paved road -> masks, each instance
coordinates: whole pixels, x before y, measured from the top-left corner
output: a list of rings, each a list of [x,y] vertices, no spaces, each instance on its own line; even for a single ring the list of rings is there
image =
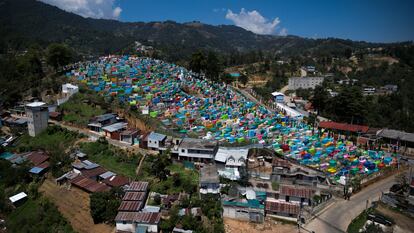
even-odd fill
[[[389,177],[370,185],[366,187],[360,192],[352,196],[350,201],[346,201],[342,199],[339,200],[306,225],[303,227],[306,229],[312,231],[316,233],[335,233],[346,232],[346,230],[351,221],[356,217],[366,208],[366,203],[368,199],[369,201],[370,205],[372,201],[378,201],[380,196],[381,196],[381,192],[386,192],[393,185],[396,175],[394,175]]]

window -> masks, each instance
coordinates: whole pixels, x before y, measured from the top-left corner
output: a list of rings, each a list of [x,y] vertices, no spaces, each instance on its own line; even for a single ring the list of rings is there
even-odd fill
[[[289,202],[289,196],[285,196],[285,201],[288,202]]]
[[[181,152],[184,153],[185,153],[185,149],[182,149]]]

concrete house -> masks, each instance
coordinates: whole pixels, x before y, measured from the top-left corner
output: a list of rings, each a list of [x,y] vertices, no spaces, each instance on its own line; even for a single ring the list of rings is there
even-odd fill
[[[218,145],[216,141],[200,139],[186,138],[184,138],[181,142],[178,147],[178,159],[180,160],[184,160],[204,162],[208,162],[213,160],[218,149]]]
[[[217,168],[215,165],[207,165],[200,169],[200,193],[203,194],[220,194],[220,183]]]
[[[121,138],[121,133],[126,129],[127,125],[128,124],[123,122],[119,122],[103,127],[102,128],[103,132],[104,132],[106,137],[111,138],[109,139],[120,140]]]
[[[42,102],[31,102],[33,103],[26,104],[26,108],[25,108],[28,121],[28,127],[29,135],[33,137],[37,136],[39,134],[44,130],[47,128],[48,124],[49,117],[49,113],[48,108],[46,104]]]
[[[88,125],[88,128],[93,131],[98,132],[102,132],[102,128],[109,125],[113,124],[117,122],[116,115],[112,113],[108,113],[110,114],[106,114],[98,116],[92,119]]]
[[[161,150],[165,149],[165,142],[167,138],[167,136],[166,135],[153,132],[151,132],[148,136],[148,142],[147,146],[149,149],[156,150]]]

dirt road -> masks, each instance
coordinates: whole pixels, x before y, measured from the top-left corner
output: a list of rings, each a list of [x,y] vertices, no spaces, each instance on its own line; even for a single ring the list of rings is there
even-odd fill
[[[296,226],[289,224],[284,224],[274,219],[268,218],[266,218],[265,222],[262,224],[256,224],[242,221],[238,221],[233,219],[228,218],[224,218],[224,222],[225,230],[226,233],[292,233],[297,232],[297,230]]]

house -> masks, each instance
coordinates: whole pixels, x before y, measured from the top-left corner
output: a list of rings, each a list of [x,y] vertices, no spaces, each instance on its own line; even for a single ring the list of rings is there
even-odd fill
[[[240,148],[239,149],[219,147],[215,157],[215,160],[218,167],[218,171],[219,175],[225,178],[232,180],[239,180],[241,177],[239,169],[246,166],[246,162],[249,150],[248,149]],[[223,167],[224,164],[224,169]]]
[[[251,189],[247,189],[241,193],[239,189],[236,193],[234,193],[229,197],[222,198],[223,216],[226,217],[244,221],[248,221],[253,222],[260,223],[264,221],[265,212],[264,209],[264,199],[260,198],[259,199],[260,195],[256,195],[255,191]],[[245,196],[243,198],[240,196]]]
[[[363,92],[364,95],[371,95],[375,94],[376,90],[376,88],[374,87],[364,87]]]
[[[402,150],[406,153],[410,154],[414,154],[414,133],[409,133],[402,131],[390,129],[382,129],[377,132],[376,136],[381,138],[381,140],[387,143],[391,144],[396,145],[396,149],[401,150]]]
[[[121,231],[134,233],[138,232],[138,228],[144,228],[142,232],[158,232],[159,228],[161,214],[152,212],[147,213],[141,212],[118,212],[118,213],[115,219],[117,231]]]
[[[275,102],[279,103],[283,103],[284,101],[285,95],[283,93],[279,92],[276,91],[276,92],[271,93],[273,97]]]
[[[218,144],[217,142],[212,140],[198,139],[188,138],[184,138],[180,143],[178,147],[178,159],[181,160],[186,160],[204,162],[212,161],[213,160],[218,149]]]
[[[311,186],[316,186],[325,182],[327,177],[322,172],[306,167],[295,164],[288,161],[284,159],[275,157],[272,162],[272,169],[271,180],[280,184],[297,184]]]
[[[88,160],[84,160],[82,161],[73,163],[72,166],[75,173],[81,174],[86,177],[87,177],[96,181],[98,180],[100,175],[106,173],[107,171],[106,169],[102,167],[98,164],[91,162]]]
[[[3,125],[8,127],[16,131],[22,131],[27,130],[28,122],[29,121],[25,118],[18,118],[12,117],[8,116],[10,117],[4,117],[2,121],[3,121]]]
[[[163,134],[152,132],[148,135],[148,149],[157,150],[161,150],[165,148],[165,142],[167,138],[167,136]]]
[[[91,130],[97,132],[102,132],[102,128],[108,125],[110,125],[116,123],[117,121],[116,115],[112,113],[108,113],[108,114],[101,115],[94,118],[89,122],[88,127]]]
[[[302,205],[307,205],[311,206],[312,204],[312,198],[315,194],[315,190],[309,188],[297,187],[282,185],[279,190],[279,200],[284,200],[285,202],[294,203]]]
[[[138,130],[132,129],[128,129],[122,132],[121,131],[120,137],[120,141],[125,142],[131,145],[134,145],[137,141],[138,134]]]
[[[37,136],[39,134],[44,130],[47,128],[48,124],[49,116],[49,112],[48,108],[46,104],[42,102],[31,102],[33,103],[26,104],[25,111],[26,109],[26,114],[28,121],[28,127],[29,135],[33,137]]]
[[[282,201],[271,198],[267,198],[266,202],[265,203],[265,208],[266,216],[271,216],[288,220],[293,221],[297,221],[297,217],[300,211],[300,206],[297,204]]]
[[[9,198],[9,199],[14,206],[16,207],[21,204],[26,200],[27,200],[27,194],[23,192],[21,192],[17,194],[10,197]]]
[[[62,85],[62,94],[65,96],[69,96],[69,97],[79,92],[79,87],[70,83],[67,83]]]
[[[203,194],[220,194],[220,182],[216,165],[206,165],[200,169],[200,193]]]
[[[317,86],[322,84],[324,80],[324,77],[290,77],[288,83],[288,89],[291,90],[296,90],[300,88],[303,89],[313,89]]]
[[[127,123],[122,122],[118,122],[104,127],[102,127],[102,129],[105,134],[105,136],[111,138],[109,139],[120,140],[121,138],[121,132],[125,130],[127,126]]]

